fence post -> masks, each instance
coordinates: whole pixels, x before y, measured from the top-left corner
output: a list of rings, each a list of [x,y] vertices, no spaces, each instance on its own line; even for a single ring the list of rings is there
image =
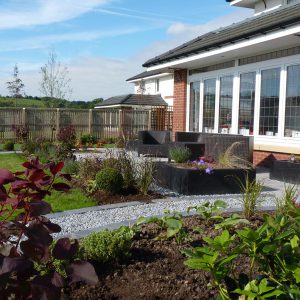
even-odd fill
[[[25,128],[26,126],[26,108],[23,108],[22,111],[22,124]]]
[[[152,128],[151,129],[152,125],[152,108],[151,108],[148,113],[149,113],[148,122],[148,130],[151,130]]]
[[[89,134],[92,134],[92,126],[93,114],[93,110],[91,109],[89,109],[89,115],[88,130]]]
[[[56,134],[57,136],[59,131],[60,125],[60,110],[58,107],[57,109],[56,124]]]

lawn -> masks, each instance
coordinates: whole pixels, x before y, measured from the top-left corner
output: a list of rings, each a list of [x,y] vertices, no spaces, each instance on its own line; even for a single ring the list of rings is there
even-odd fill
[[[86,196],[79,188],[75,188],[66,193],[58,192],[54,191],[51,196],[48,196],[45,200],[52,206],[53,212],[59,212],[67,210],[77,209],[81,208],[94,206],[97,205],[95,200]],[[19,154],[0,154],[0,169],[2,168],[11,170],[13,172],[19,171],[23,169],[22,164],[25,160],[23,156]]]

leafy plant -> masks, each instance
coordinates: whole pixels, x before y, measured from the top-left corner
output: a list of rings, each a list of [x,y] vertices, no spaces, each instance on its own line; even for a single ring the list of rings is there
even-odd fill
[[[61,290],[65,285],[81,281],[94,284],[98,279],[93,267],[89,263],[77,260],[66,266],[65,270],[67,278],[65,280],[56,270],[52,263],[53,259],[62,260],[71,260],[75,255],[78,249],[78,241],[72,241],[66,238],[58,240],[53,249],[50,247],[53,241],[51,234],[59,232],[61,228],[42,215],[46,214],[51,212],[51,206],[43,200],[45,196],[50,195],[52,189],[63,192],[69,191],[69,187],[66,183],[58,182],[58,177],[70,180],[70,176],[61,173],[64,162],[43,164],[36,158],[23,163],[24,171],[13,173],[7,170],[1,169],[0,174],[0,273],[1,282],[0,286],[1,296],[5,299],[60,299]],[[46,263],[49,273],[45,274],[34,266]]]
[[[12,128],[15,134],[17,141],[19,141],[21,143],[26,142],[24,141],[28,140],[29,134],[29,130],[27,126],[19,125],[13,125]]]
[[[292,204],[297,194],[297,187],[294,185],[288,185],[284,184],[284,190],[283,194],[281,198],[276,198],[276,203],[277,211],[278,211],[282,214],[284,214],[288,208],[290,204]]]
[[[222,281],[227,277],[230,271],[230,267],[233,261],[238,255],[230,253],[230,247],[235,239],[235,236],[230,236],[229,232],[226,229],[221,235],[216,237],[212,239],[205,237],[204,239],[208,246],[202,247],[198,247],[193,250],[195,251],[187,250],[183,251],[189,258],[185,261],[185,265],[193,269],[201,269],[210,272],[213,277],[213,286],[218,287],[222,299],[230,299],[229,294],[226,288],[222,285]]]
[[[124,181],[121,173],[117,170],[113,168],[106,167],[101,170],[96,174],[96,178],[95,179],[97,188],[113,194],[116,194],[121,191]]]
[[[70,126],[66,127],[59,128],[57,135],[57,139],[58,143],[57,148],[57,157],[61,160],[63,160],[69,158],[69,159],[73,157],[73,148],[75,148],[76,142],[76,132],[74,128],[75,127]]]
[[[240,299],[238,295],[243,295],[245,299],[299,299],[300,293],[300,215],[300,209],[295,206],[293,202],[288,202],[287,209],[284,214],[277,213],[275,216],[269,215],[265,215],[263,224],[257,229],[246,227],[242,229],[234,229],[235,233],[231,236],[228,230],[224,230],[221,234],[213,239],[206,237],[202,238],[206,245],[192,250],[189,249],[183,252],[190,258],[186,261],[186,265],[194,269],[202,269],[210,272],[213,277],[213,286],[218,287],[222,299]],[[232,263],[236,258],[250,257],[249,269],[242,273],[236,274],[232,271]],[[225,220],[217,225],[218,229],[227,227],[227,225],[240,221],[239,217],[235,216]]]
[[[155,164],[153,160],[150,158],[142,157],[139,161],[136,167],[136,182],[139,190],[145,195],[147,195],[149,191],[149,189],[154,179],[155,168]]]
[[[195,206],[189,207],[187,211],[188,213],[192,210],[196,210],[197,213],[203,218],[207,221],[212,220],[222,220],[224,219],[220,216],[221,212],[221,209],[225,209],[228,206],[227,203],[221,200],[217,200],[213,203],[212,203],[208,201],[199,206]]]
[[[90,134],[85,134],[81,136],[80,139],[80,143],[85,146],[89,144],[90,145],[96,144],[97,142],[97,138],[94,136]]]
[[[263,201],[262,196],[263,185],[261,181],[257,180],[250,181],[249,177],[247,173],[245,183],[244,185],[241,180],[237,178],[237,180],[240,186],[241,192],[241,202],[243,211],[245,218],[249,220],[255,213],[257,209],[257,206]]]
[[[79,162],[75,160],[71,159],[64,161],[64,165],[63,172],[64,172],[68,174],[72,174],[74,175],[78,174],[79,170]]]
[[[129,227],[122,227],[118,229],[111,231],[106,230],[101,232],[93,233],[86,237],[81,240],[80,246],[81,250],[80,252],[84,259],[94,260],[103,263],[117,261],[121,260],[129,256],[132,240],[134,233]]]
[[[80,160],[79,163],[78,177],[85,183],[86,183],[90,180],[94,180],[96,176],[97,173],[102,169],[103,165],[103,161],[101,158],[97,157],[87,157],[87,158]]]
[[[186,147],[181,147],[178,146],[174,147],[169,150],[169,154],[170,158],[176,162],[177,163],[184,163],[188,161],[191,156],[191,151],[190,149]]]
[[[14,142],[12,141],[6,141],[3,145],[3,150],[8,151],[13,151],[14,149]]]
[[[148,219],[144,217],[140,217],[137,222],[137,226],[138,225],[145,223],[149,224],[154,223],[161,227],[162,232],[160,234],[156,239],[168,239],[174,237],[177,243],[181,244],[185,241],[189,240],[188,236],[186,232],[183,228],[182,216],[180,213],[176,212],[170,213],[171,212],[167,210],[163,212],[165,213],[162,217],[152,217]]]
[[[285,293],[273,286],[270,286],[268,281],[264,277],[258,284],[258,280],[253,280],[247,284],[243,290],[237,288],[234,292],[247,297],[248,300],[252,300],[259,299],[257,300],[270,299],[270,298],[274,299],[274,297],[284,294]]]
[[[235,226],[239,224],[244,224],[248,225],[251,223],[246,219],[241,218],[239,214],[234,213],[229,217],[223,219],[220,223],[214,225],[216,230],[223,229],[228,229]]]

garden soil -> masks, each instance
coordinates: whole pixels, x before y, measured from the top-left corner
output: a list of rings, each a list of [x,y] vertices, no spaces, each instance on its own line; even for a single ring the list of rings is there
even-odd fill
[[[73,299],[80,300],[84,299],[88,300],[109,299],[135,300],[142,299],[146,300],[165,299],[175,300],[202,299],[216,299],[218,294],[218,290],[209,286],[212,279],[209,273],[201,270],[191,270],[183,264],[186,259],[181,250],[187,249],[191,246],[201,246],[201,236],[207,236],[213,238],[221,232],[216,231],[211,223],[204,222],[197,216],[193,216],[185,219],[184,225],[192,240],[190,243],[179,245],[173,240],[158,240],[154,239],[161,233],[159,227],[155,224],[144,225],[138,235],[134,240],[132,246],[131,257],[125,262],[114,265],[106,266],[94,264],[99,278],[99,283],[95,286],[89,286],[73,287],[73,290],[68,292],[68,298]],[[248,258],[245,257],[235,262],[232,272],[238,274],[248,269],[250,263]],[[263,219],[257,215],[251,222],[253,227],[257,227]],[[193,228],[198,228],[200,233],[193,232]]]

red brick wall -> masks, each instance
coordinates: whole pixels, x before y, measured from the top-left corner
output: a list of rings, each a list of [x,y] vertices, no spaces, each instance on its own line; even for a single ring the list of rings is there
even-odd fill
[[[187,70],[183,69],[184,70],[175,70],[174,75],[174,86],[173,119],[173,133],[177,132],[178,131],[186,131],[186,108],[187,86]]]
[[[258,166],[269,167],[271,166],[272,161],[277,160],[288,160],[291,158],[291,154],[283,153],[269,152],[263,151],[259,151],[255,150],[253,154],[253,161],[254,165]]]

